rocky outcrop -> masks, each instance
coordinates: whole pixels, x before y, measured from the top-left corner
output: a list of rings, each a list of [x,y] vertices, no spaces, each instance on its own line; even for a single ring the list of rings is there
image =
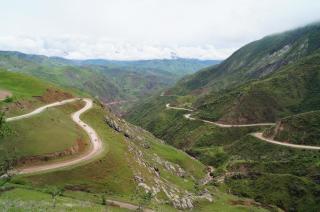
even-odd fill
[[[175,208],[183,210],[192,209],[194,206],[194,202],[199,199],[210,201],[213,201],[213,197],[208,190],[204,190],[198,194],[195,194],[188,191],[180,188],[163,177],[161,173],[165,171],[182,178],[185,180],[195,179],[181,167],[177,164],[163,159],[156,154],[149,154],[146,152],[144,152],[135,145],[128,139],[128,147],[129,153],[133,155],[134,161],[136,163],[141,167],[138,172],[136,169],[135,172],[134,179],[138,187],[142,189],[147,193],[147,192],[151,193],[154,198],[159,202],[165,201],[172,204]],[[167,200],[160,200],[164,197],[158,196],[159,192],[166,196]],[[146,173],[143,174],[141,170],[146,170]],[[150,176],[145,179],[141,176]],[[148,160],[144,159],[148,157]]]

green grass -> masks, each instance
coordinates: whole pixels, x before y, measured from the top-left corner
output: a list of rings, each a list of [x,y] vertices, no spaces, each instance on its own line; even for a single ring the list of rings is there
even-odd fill
[[[8,91],[12,92],[14,98],[17,99],[26,98],[30,98],[34,96],[39,96],[43,94],[47,88],[49,88],[56,87],[49,83],[40,80],[33,77],[27,76],[21,74],[9,72],[4,70],[0,70],[0,89],[8,90]]]
[[[33,190],[29,189],[21,188],[13,188],[9,190],[1,193],[0,198],[0,207],[6,211],[37,211],[41,210],[52,211],[80,211],[89,212],[94,211],[101,212],[106,210],[106,206],[98,204],[85,200],[78,200],[62,196],[58,196],[56,199],[56,207],[53,206],[53,200],[50,194],[42,191]],[[108,211],[117,212],[123,212],[128,210],[115,207],[108,206]]]
[[[25,178],[29,181],[38,186],[53,185],[57,185],[61,187],[78,190],[82,190],[99,193],[104,192],[111,196],[127,199],[128,201],[135,190],[135,186],[133,180],[133,174],[127,164],[125,153],[128,150],[123,136],[116,133],[106,125],[103,119],[104,113],[100,108],[96,107],[83,115],[81,119],[87,123],[95,129],[103,141],[106,149],[103,157],[89,164],[78,167],[68,170],[62,170],[52,173],[48,173],[40,175],[32,176]]]
[[[241,177],[232,177],[227,180],[227,184],[235,194],[249,198],[253,198],[257,201],[275,205],[286,210],[309,211],[315,211],[320,208],[319,201],[319,194],[320,188],[317,182],[317,176],[320,171],[319,160],[320,162],[319,152],[315,151],[294,149],[277,145],[270,144],[259,140],[251,136],[247,136],[230,146],[225,148],[225,151],[238,161],[230,162],[228,170],[242,173]]]
[[[11,131],[10,135],[3,138],[0,142],[0,148],[10,154],[15,154],[16,158],[29,156],[44,155],[50,153],[61,152],[69,148],[75,144],[80,140],[88,144],[88,137],[82,129],[73,122],[70,116],[72,113],[80,109],[84,105],[81,101],[77,103],[72,103],[58,107],[50,108],[46,111],[29,118],[10,122],[7,124]]]
[[[275,140],[279,141],[283,141],[296,144],[313,145],[320,145],[320,111],[313,111],[304,113],[292,116],[290,116],[280,120],[277,124],[277,133],[275,131],[276,125],[264,132],[264,136],[272,136]]]
[[[269,211],[261,206],[255,205],[252,200],[239,198],[221,191],[217,190],[215,196],[214,202],[212,203],[204,201],[199,202],[197,205],[197,211],[201,211],[205,212],[209,211],[216,212],[224,211],[229,212],[234,212],[249,211],[256,212]],[[244,203],[248,202],[252,204],[247,205]]]

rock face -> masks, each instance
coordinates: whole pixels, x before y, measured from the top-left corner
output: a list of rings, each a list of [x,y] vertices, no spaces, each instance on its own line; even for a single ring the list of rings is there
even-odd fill
[[[198,199],[206,200],[212,202],[213,198],[209,191],[205,190],[201,192],[197,195],[190,192],[177,187],[176,185],[171,183],[160,175],[163,172],[168,172],[179,177],[184,178],[184,180],[190,180],[194,178],[181,167],[179,165],[163,159],[156,154],[146,155],[148,154],[143,152],[128,140],[129,144],[128,149],[130,153],[134,155],[135,161],[137,163],[146,170],[150,177],[147,179],[141,178],[142,174],[140,170],[135,172],[134,179],[138,187],[142,188],[146,193],[149,191],[156,200],[156,201],[161,202],[158,198],[158,193],[163,193],[171,204],[176,208],[183,210],[192,209],[194,206],[194,201]],[[152,160],[147,162],[146,157],[150,159]]]
[[[123,120],[116,117],[111,117],[107,116],[106,115],[105,120],[108,125],[108,126],[112,128],[118,132],[123,133],[125,137],[132,139],[135,139],[136,137],[132,131],[130,129],[127,123]]]
[[[171,203],[175,208],[185,210],[194,208],[194,201],[198,199],[205,199],[212,202],[212,198],[209,192],[202,192],[199,196],[179,187],[174,183],[170,182],[166,177],[168,175],[173,175],[180,178],[185,181],[191,180],[194,181],[194,177],[189,173],[187,172],[178,164],[165,160],[156,154],[148,151],[151,147],[148,140],[149,136],[155,139],[152,134],[149,133],[138,127],[134,126],[119,118],[111,114],[105,117],[105,121],[107,125],[116,131],[123,134],[126,138],[128,149],[128,153],[130,160],[128,160],[128,164],[132,169],[134,175],[133,179],[136,183],[137,187],[141,189],[146,193],[150,193],[157,202],[167,203]],[[162,143],[164,141],[157,140]]]

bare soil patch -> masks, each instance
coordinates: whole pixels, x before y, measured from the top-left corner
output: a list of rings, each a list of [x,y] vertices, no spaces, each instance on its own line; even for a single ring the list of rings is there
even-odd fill
[[[7,98],[7,97],[11,97],[12,95],[12,93],[8,91],[4,90],[0,90],[0,100],[3,100]]]

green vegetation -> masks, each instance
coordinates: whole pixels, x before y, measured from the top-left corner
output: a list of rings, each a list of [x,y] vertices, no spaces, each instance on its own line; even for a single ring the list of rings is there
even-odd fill
[[[11,71],[18,72],[38,77],[69,89],[75,89],[82,92],[88,93],[104,102],[110,102],[118,100],[130,100],[128,104],[132,101],[139,99],[158,92],[163,89],[173,85],[179,78],[189,73],[193,73],[201,68],[217,63],[219,61],[205,61],[189,59],[163,60],[131,61],[86,60],[82,61],[69,60],[61,58],[53,58],[37,55],[30,55],[17,52],[12,52],[2,51],[0,53],[1,67]],[[120,108],[115,106],[114,110],[126,110],[128,106]]]
[[[248,83],[233,90],[213,95],[209,95],[199,99],[197,103],[199,111],[199,116],[204,118],[223,121],[229,123],[245,123],[268,122],[273,122],[278,119],[293,114],[300,113],[320,109],[320,74],[319,70],[320,64],[320,54],[315,54],[300,61],[287,66],[275,73],[261,80]]]
[[[260,78],[271,74],[290,63],[297,61],[304,57],[311,55],[319,50],[319,46],[318,42],[320,38],[319,34],[320,24],[316,23],[311,25],[282,33],[272,35],[250,43],[241,48],[220,64],[216,66],[207,68],[185,78],[177,83],[170,91],[173,94],[184,95],[194,93],[204,93],[211,90],[216,91],[223,89],[230,89],[245,83],[251,80],[260,79]]]
[[[272,137],[274,139],[278,141],[282,141],[297,144],[313,145],[318,146],[320,145],[320,111],[313,111],[304,113],[284,118],[278,121],[277,125],[269,129],[264,132],[264,136],[268,137]]]
[[[77,146],[78,149],[83,151],[88,144],[88,137],[72,120],[70,115],[84,106],[82,102],[77,102],[57,107],[51,108],[44,112],[35,116],[29,118],[7,123],[12,132],[8,135],[2,138],[0,142],[0,149],[5,150],[19,158],[26,158],[29,156],[40,156],[52,154],[66,151],[73,146]]]
[[[319,153],[317,151],[299,150],[271,144],[258,140],[250,136],[248,136],[236,142],[224,150],[234,158],[234,162],[230,161],[228,169],[235,174],[227,179],[226,183],[232,190],[236,194],[246,197],[253,198],[257,201],[265,203],[270,203],[286,210],[306,211],[304,210],[313,211],[319,209],[319,193],[320,189],[318,175],[320,172],[319,160],[320,161]]]
[[[0,70],[0,89],[2,89],[9,90],[13,95],[13,99],[30,98],[34,96],[40,96],[49,88],[56,88],[54,85],[37,79],[33,77],[29,77],[21,74],[16,73],[12,73],[5,70]],[[9,103],[12,101],[7,101],[5,102]]]
[[[106,207],[89,201],[79,200],[58,195],[53,203],[52,195],[44,189],[40,190],[36,190],[20,187],[22,188],[18,188],[9,187],[6,191],[2,192],[0,196],[0,206],[3,210],[8,211],[37,211],[41,210],[52,211],[104,211]],[[108,211],[127,211],[111,207],[108,207]]]
[[[185,151],[207,165],[212,165],[215,169],[214,173],[215,179],[214,185],[219,185],[239,196],[253,199],[265,206],[271,204],[287,211],[316,211],[320,209],[319,198],[319,182],[320,164],[319,151],[305,150],[299,150],[272,144],[254,138],[249,133],[266,130],[265,134],[285,142],[312,145],[319,145],[319,122],[318,111],[320,107],[320,62],[319,46],[315,40],[319,41],[320,24],[315,24],[287,32],[266,37],[258,41],[253,42],[236,51],[232,56],[219,65],[202,70],[179,81],[176,86],[166,92],[167,96],[149,98],[137,105],[125,117],[134,124],[140,125],[168,143]],[[191,121],[184,118],[185,111],[170,110],[165,108],[166,103],[183,107],[194,108],[193,116],[204,119],[236,124],[267,122],[275,122],[279,119],[279,124],[275,127],[268,129],[261,127],[229,128],[221,128],[198,121]]]

